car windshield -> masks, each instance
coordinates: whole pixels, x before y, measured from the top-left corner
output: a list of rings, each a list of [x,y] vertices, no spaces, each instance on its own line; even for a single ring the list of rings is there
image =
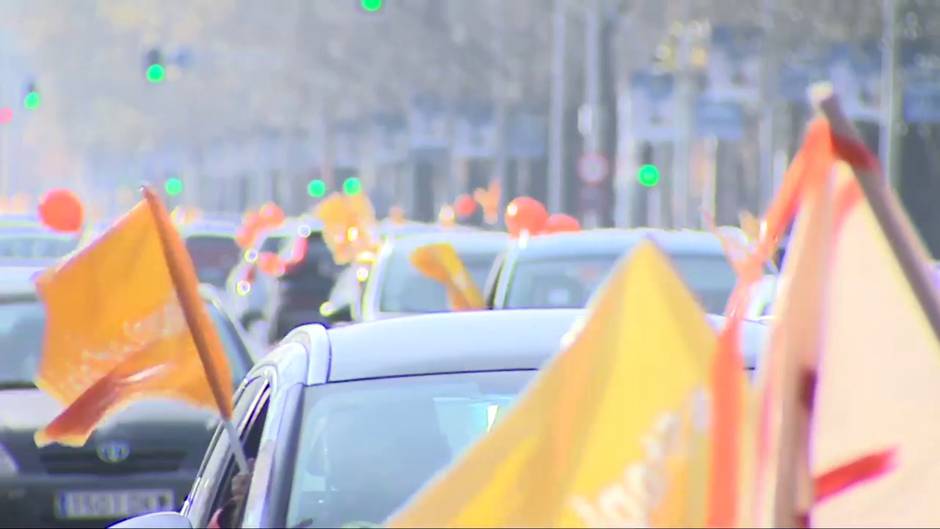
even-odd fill
[[[410,262],[410,252],[398,251],[389,257],[389,261],[381,277],[380,310],[384,312],[401,313],[419,313],[442,312],[450,310],[445,289],[442,284],[421,274]],[[461,259],[478,287],[482,290],[496,253],[478,253],[462,252],[458,249]]]
[[[7,387],[32,386],[37,372],[42,351],[46,316],[44,307],[40,301],[34,298],[0,301],[0,363],[3,367],[0,371],[0,388]],[[211,303],[206,303],[207,310],[218,331],[229,360],[234,380],[239,382],[249,368],[249,356],[241,339],[228,319]]]
[[[234,239],[230,237],[210,235],[193,235],[185,239],[186,247],[192,258],[200,282],[208,283],[220,288],[224,287],[225,280],[229,272],[238,262],[242,253]]]
[[[338,527],[357,522],[380,523],[400,506],[436,473],[450,463],[467,447],[490,429],[532,377],[534,370],[420,376],[337,383],[308,387],[304,397],[302,425],[295,462],[286,522],[287,527]]]
[[[578,256],[519,262],[513,270],[505,308],[575,308],[585,306],[622,255],[613,253],[605,256]],[[738,278],[723,254],[670,254],[670,259],[680,275],[708,312],[721,314]]]
[[[0,257],[20,259],[37,259],[59,258],[73,251],[78,246],[78,238],[57,236],[49,234],[2,234],[0,238]]]

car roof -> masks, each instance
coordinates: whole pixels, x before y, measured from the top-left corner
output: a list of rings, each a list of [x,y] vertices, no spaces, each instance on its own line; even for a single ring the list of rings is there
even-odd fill
[[[521,261],[545,259],[558,256],[579,255],[600,255],[619,254],[636,244],[643,239],[651,239],[667,253],[703,252],[708,253],[723,253],[722,247],[718,238],[712,233],[688,230],[673,231],[648,228],[636,229],[598,229],[552,234],[538,235],[527,238],[520,238],[515,244],[513,250]]]
[[[562,309],[548,310],[534,310],[454,312],[418,315],[356,324],[332,329],[328,332],[331,355],[328,380],[332,382],[372,378],[455,372],[524,369],[535,369],[557,351],[562,337],[582,311]]]
[[[563,338],[586,311],[582,309],[517,309],[425,314],[367,322],[330,329],[327,333],[330,346],[328,382],[446,373],[505,370],[536,369],[560,350]],[[768,336],[767,326],[753,321],[745,321],[743,326],[742,345],[745,367],[755,370]],[[726,321],[723,316],[707,315],[708,321],[716,330]],[[311,370],[307,383],[320,383]]]
[[[392,239],[389,243],[392,247],[406,251],[428,244],[448,242],[459,252],[476,250],[498,252],[505,248],[509,240],[508,234],[501,232],[495,232],[478,230],[466,231],[448,231],[418,233],[405,235]]]

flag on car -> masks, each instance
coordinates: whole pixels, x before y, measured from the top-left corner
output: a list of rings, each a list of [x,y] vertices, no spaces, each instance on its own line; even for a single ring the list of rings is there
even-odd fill
[[[194,268],[163,204],[147,189],[143,200],[91,245],[37,278],[37,289],[48,313],[44,344],[36,385],[66,407],[52,422],[34,436],[37,446],[56,443],[81,446],[102,420],[137,400],[150,397],[172,398],[219,410],[224,418],[230,418],[232,402],[232,379],[222,345],[200,298]]]
[[[588,316],[572,332],[569,346],[547,366],[505,418],[452,467],[428,485],[413,501],[388,521],[391,527],[499,527],[514,526],[567,527],[658,527],[701,526],[705,521],[709,439],[709,364],[716,338],[699,306],[660,251],[650,242],[641,244],[627,261],[620,265],[593,304]]]
[[[855,136],[831,95],[819,103],[828,118],[814,121],[783,188],[793,190],[800,215],[788,245],[782,280],[786,287],[777,303],[770,348],[761,382],[753,483],[741,489],[754,491],[754,503],[740,523],[746,526],[839,526],[853,525],[932,526],[940,523],[940,510],[932,494],[940,485],[940,465],[935,464],[937,446],[940,442],[940,408],[936,404],[940,391],[940,303],[929,276],[927,255],[879,171],[876,159]],[[789,223],[788,215],[779,215],[777,225]],[[780,196],[774,203],[778,212],[784,210]]]
[[[448,243],[435,243],[422,246],[414,250],[410,256],[411,263],[417,270],[427,277],[441,284],[445,287],[450,308],[455,311],[484,309],[486,305],[482,293],[460,257],[452,245]]]

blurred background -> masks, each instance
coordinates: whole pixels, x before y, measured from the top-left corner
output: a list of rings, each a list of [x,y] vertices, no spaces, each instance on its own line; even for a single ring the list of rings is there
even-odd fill
[[[105,219],[129,208],[142,181],[159,186],[171,203],[234,216],[273,200],[291,215],[306,211],[330,191],[368,192],[380,216],[400,205],[411,219],[430,220],[456,196],[495,181],[502,183],[504,201],[525,193],[545,202],[550,210],[573,214],[586,226],[700,227],[707,212],[721,224],[737,224],[741,211],[758,212],[765,207],[799,141],[809,111],[805,88],[814,81],[830,79],[868,142],[878,153],[933,254],[940,253],[940,210],[932,203],[940,194],[940,0],[394,0],[3,0],[0,12],[0,208],[28,210],[45,190],[65,186],[78,192],[94,217]]]

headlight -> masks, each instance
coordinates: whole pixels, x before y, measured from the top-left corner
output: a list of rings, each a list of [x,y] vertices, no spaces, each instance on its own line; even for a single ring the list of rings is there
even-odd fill
[[[0,443],[0,477],[10,477],[18,474],[18,467],[10,452]]]

